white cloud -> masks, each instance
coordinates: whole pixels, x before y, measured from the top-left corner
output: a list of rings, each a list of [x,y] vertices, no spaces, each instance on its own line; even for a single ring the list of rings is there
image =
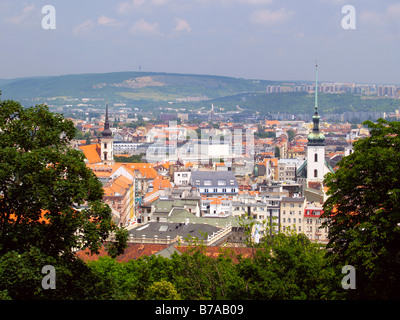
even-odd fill
[[[32,4],[30,5],[25,5],[20,14],[16,16],[9,18],[7,21],[13,24],[19,24],[25,20],[27,19],[27,18],[30,14],[35,8],[36,7]]]
[[[273,25],[281,23],[289,19],[294,13],[293,11],[288,11],[284,8],[280,8],[279,10],[273,11],[268,9],[266,10],[262,10],[254,11],[250,16],[250,20],[254,23],[266,25]]]
[[[191,31],[191,27],[189,23],[185,20],[183,19],[177,18],[175,19],[176,25],[176,26],[174,30],[175,31],[177,32],[184,31],[190,32]]]
[[[385,12],[369,11],[364,11],[360,12],[359,16],[360,22],[370,25],[377,26],[387,26],[392,23],[399,23],[400,19],[400,4],[395,4],[386,8]]]
[[[83,34],[85,34],[91,30],[95,27],[95,23],[91,20],[87,20],[77,26],[73,29],[73,33],[76,35]]]
[[[97,21],[97,24],[103,26],[111,26],[109,27],[117,26],[118,24],[118,23],[115,19],[108,17],[104,15],[103,15],[99,17]]]
[[[387,11],[386,11],[389,18],[397,20],[398,19],[400,19],[400,3],[399,3],[392,5],[387,8]]]
[[[372,11],[364,11],[360,13],[358,17],[360,21],[360,22],[373,25],[376,26],[381,26],[385,25],[385,18],[384,14]]]
[[[162,35],[160,31],[159,30],[159,26],[157,22],[153,23],[149,23],[143,19],[139,19],[130,29],[130,33],[133,34],[139,34],[158,35]]]

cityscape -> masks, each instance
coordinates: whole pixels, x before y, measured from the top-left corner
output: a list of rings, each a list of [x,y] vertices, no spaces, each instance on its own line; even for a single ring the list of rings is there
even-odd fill
[[[340,160],[353,152],[352,142],[369,135],[368,129],[360,125],[320,123],[318,112],[318,101],[316,100],[314,116],[308,121],[287,121],[267,120],[256,123],[245,124],[214,121],[213,108],[208,112],[209,119],[197,125],[186,124],[187,115],[179,115],[180,124],[161,115],[162,124],[153,125],[150,121],[134,129],[123,125],[113,128],[109,125],[125,114],[112,114],[106,105],[104,118],[91,122],[72,119],[84,137],[100,132],[99,139],[72,140],[71,144],[84,153],[87,165],[102,182],[105,193],[103,199],[112,209],[114,221],[129,230],[133,242],[161,244],[175,243],[171,238],[168,223],[187,224],[186,231],[199,224],[214,226],[216,235],[219,228],[224,231],[213,237],[209,244],[243,246],[244,242],[235,231],[241,231],[236,217],[246,216],[251,217],[261,226],[252,229],[252,237],[261,238],[266,234],[291,230],[304,234],[312,241],[326,244],[328,240],[328,230],[322,227],[322,205],[327,197],[323,181],[325,174],[333,171]],[[164,231],[155,235],[153,224],[165,225]],[[139,157],[140,161],[133,163],[123,161],[133,156]],[[274,228],[265,228],[266,221],[274,221]],[[188,234],[174,235],[174,241],[178,236],[182,242]],[[314,141],[314,135],[320,136],[319,141]],[[264,137],[267,132],[270,137]]]
[[[396,66],[400,5],[391,0],[381,7],[369,0],[346,5],[341,1],[311,1],[305,5],[289,0],[282,4],[272,0],[192,1],[160,0],[99,1],[96,11],[87,3],[72,14],[72,5],[57,3],[44,5],[35,0],[20,5],[0,0],[0,22],[9,33],[0,37],[9,47],[0,58],[0,227],[0,300],[45,300],[49,301],[110,300],[136,301],[121,307],[143,309],[142,315],[161,319],[165,316],[189,318],[201,315],[252,318],[260,315],[266,306],[274,307],[274,301],[399,300],[400,275],[400,204],[399,200],[400,130],[400,83]],[[207,23],[198,17],[209,17]]]

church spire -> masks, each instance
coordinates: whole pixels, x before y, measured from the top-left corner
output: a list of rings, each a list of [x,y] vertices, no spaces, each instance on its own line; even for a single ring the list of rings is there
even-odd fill
[[[325,137],[324,136],[319,130],[319,123],[320,117],[318,113],[318,64],[316,61],[316,70],[315,91],[315,112],[312,118],[313,123],[313,127],[312,132],[308,136],[309,145],[319,145],[324,144]]]
[[[317,116],[318,112],[318,63],[316,60],[316,72],[315,89],[315,113]]]
[[[106,115],[105,119],[104,128],[102,135],[104,137],[111,137],[112,135],[112,133],[110,129],[110,126],[108,112],[108,101],[106,104]]]

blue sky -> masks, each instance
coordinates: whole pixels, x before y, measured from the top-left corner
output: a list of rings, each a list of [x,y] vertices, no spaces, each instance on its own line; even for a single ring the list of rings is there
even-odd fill
[[[0,0],[0,39],[2,46],[0,57],[0,78],[123,71],[137,71],[140,64],[142,71],[211,74],[256,79],[279,80],[312,80],[314,76],[314,60],[319,59],[319,79],[342,82],[400,83],[400,2],[390,0],[165,0],[99,0],[95,1],[35,0]],[[46,5],[53,5],[56,10],[56,30],[46,30],[42,28],[42,8]],[[356,11],[356,30],[346,30],[342,28],[342,8],[346,5],[353,5]]]

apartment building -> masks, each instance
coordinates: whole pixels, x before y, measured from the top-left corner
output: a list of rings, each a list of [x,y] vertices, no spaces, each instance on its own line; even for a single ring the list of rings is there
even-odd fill
[[[329,229],[326,227],[322,227],[322,223],[327,219],[321,217],[323,211],[322,204],[318,203],[308,203],[305,205],[303,221],[304,233],[311,241],[322,243],[326,243],[329,241],[328,238]]]
[[[297,233],[304,232],[303,220],[305,203],[305,197],[283,197],[280,202],[281,222],[280,220],[281,230],[284,232],[288,230],[295,230]]]
[[[279,181],[283,182],[286,181],[296,181],[296,173],[297,169],[301,167],[301,166],[304,162],[304,160],[298,159],[288,158],[286,159],[279,159],[278,162],[278,177]]]
[[[206,171],[198,170],[193,172],[192,173],[190,179],[190,185],[196,187],[199,191],[201,195],[212,196],[210,197],[221,195],[236,195],[239,191],[239,186],[236,178],[232,171]]]

